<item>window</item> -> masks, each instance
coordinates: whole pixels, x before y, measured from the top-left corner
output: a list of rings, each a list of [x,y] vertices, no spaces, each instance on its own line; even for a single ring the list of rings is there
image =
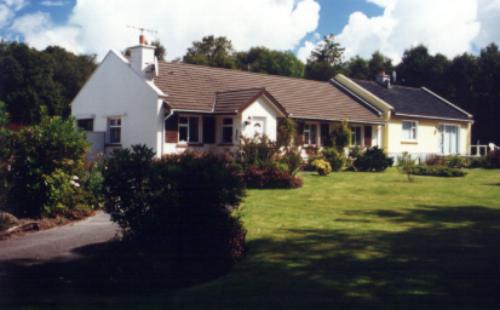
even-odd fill
[[[361,146],[362,144],[361,127],[352,127],[351,130],[351,141],[352,145],[356,145]]]
[[[317,125],[315,124],[305,124],[304,127],[304,144],[307,145],[316,145],[317,141]]]
[[[108,118],[108,133],[109,139],[108,137],[108,142],[112,144],[120,144],[121,142],[121,119],[119,118]]]
[[[233,119],[231,118],[225,118],[223,119],[222,132],[222,143],[228,144],[233,143]]]
[[[199,143],[199,117],[179,117],[179,124],[178,128],[179,132],[179,142],[195,143]]]
[[[94,120],[92,119],[78,119],[77,122],[77,127],[85,131],[93,131],[93,126]]]
[[[402,124],[402,140],[405,141],[416,141],[417,139],[417,123],[414,121],[403,121]]]

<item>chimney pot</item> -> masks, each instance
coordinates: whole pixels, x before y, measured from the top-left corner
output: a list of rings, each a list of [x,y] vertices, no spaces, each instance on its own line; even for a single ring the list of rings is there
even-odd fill
[[[145,37],[142,33],[139,37],[139,41],[140,45],[145,45]]]

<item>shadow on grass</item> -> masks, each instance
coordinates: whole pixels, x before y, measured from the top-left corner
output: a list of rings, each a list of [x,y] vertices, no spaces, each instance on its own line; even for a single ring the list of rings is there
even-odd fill
[[[215,268],[213,264],[209,264],[210,268],[198,261],[184,261],[182,265],[162,253],[148,254],[130,250],[134,247],[127,243],[118,241],[111,242],[95,244],[79,248],[72,251],[77,257],[54,259],[49,261],[41,262],[30,260],[14,260],[0,263],[0,309],[15,308],[25,306],[29,309],[41,308],[54,309],[66,309],[75,307],[79,309],[93,309],[93,305],[100,309],[107,303],[113,304],[113,308],[121,305],[125,308],[138,304],[147,305],[150,295],[158,293],[168,293],[173,290],[208,281],[220,276],[225,271]]]
[[[261,239],[249,242],[250,252],[248,258],[226,277],[197,288],[170,294],[173,290],[216,278],[216,274],[203,272],[204,268],[195,264],[181,271],[166,259],[146,257],[132,253],[118,244],[97,245],[80,249],[81,259],[68,262],[53,262],[25,267],[13,261],[0,279],[0,299],[12,302],[39,298],[37,304],[54,305],[72,303],[90,309],[93,301],[109,299],[131,307],[153,303],[152,309],[165,309],[166,305],[184,309],[421,309],[499,309],[500,267],[500,210],[479,206],[420,206],[406,213],[388,210],[369,212],[360,211],[359,215],[383,217],[408,229],[394,232],[374,231],[367,233],[345,230],[312,229],[308,230],[287,229],[287,240]],[[147,297],[157,291],[165,299]]]
[[[422,206],[409,213],[378,212],[378,215],[412,228],[398,232],[376,231],[361,234],[355,231],[314,229],[308,230],[288,230],[286,241],[263,239],[250,242],[249,247],[253,250],[245,263],[238,268],[238,274],[211,289],[188,291],[177,300],[175,305],[187,309],[196,309],[196,305],[204,305],[204,309],[229,309],[241,307],[245,309],[438,309],[500,309],[500,233],[500,210],[477,206],[442,207],[438,206]]]

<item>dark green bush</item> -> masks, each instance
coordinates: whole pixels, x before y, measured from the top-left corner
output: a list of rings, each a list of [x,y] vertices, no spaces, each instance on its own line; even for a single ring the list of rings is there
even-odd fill
[[[487,166],[486,163],[486,158],[484,157],[471,157],[469,160],[469,168],[483,168]]]
[[[300,154],[297,148],[288,148],[283,155],[274,142],[271,142],[266,136],[251,139],[243,138],[236,160],[237,164],[242,168],[244,182],[248,188],[293,188],[302,186],[302,180],[295,175],[299,170],[302,164]]]
[[[500,168],[500,150],[497,149],[488,153],[485,160],[486,161],[486,165],[485,168]]]
[[[278,148],[284,147],[285,148],[292,146],[294,137],[296,137],[297,133],[296,132],[296,125],[294,121],[290,118],[280,118],[278,119],[278,123],[277,144]]]
[[[289,173],[293,176],[294,176],[300,171],[304,164],[304,161],[301,155],[299,150],[295,147],[296,148],[291,148],[287,149],[283,155],[281,155],[280,161],[285,164],[286,164]]]
[[[453,168],[466,168],[470,165],[468,159],[462,156],[456,155],[448,155],[450,156],[445,156],[443,159],[443,164],[448,167]]]
[[[339,151],[336,149],[332,147],[328,148],[324,148],[322,151],[322,156],[330,165],[334,172],[335,171],[339,171],[343,169],[345,167],[347,159],[343,152],[344,151]]]
[[[352,133],[347,121],[343,121],[340,123],[336,123],[331,133],[331,137],[330,138],[333,144],[334,149],[335,148],[340,152],[341,152],[352,143],[351,138],[352,140]]]
[[[11,168],[7,174],[8,189],[7,198],[7,206],[11,212],[18,216],[34,217],[64,215],[70,216],[73,211],[80,213],[86,209],[90,211],[94,199],[87,194],[88,187],[81,181],[87,178],[88,172],[85,168],[85,160],[86,150],[88,145],[84,134],[73,127],[73,120],[64,120],[59,117],[53,117],[43,116],[39,124],[29,127],[25,127],[13,134],[11,152],[9,162]]]
[[[239,205],[245,193],[240,171],[233,163],[213,155],[202,155],[188,154],[169,156],[155,161],[153,151],[145,146],[133,146],[132,149],[117,150],[112,157],[105,162],[104,179],[105,208],[122,228],[126,238],[135,241],[144,250],[162,254],[181,263],[197,260],[214,263],[221,268],[227,268],[243,256],[245,247],[245,232],[238,218],[231,215],[230,210]]]
[[[467,173],[458,168],[452,168],[445,166],[435,166],[421,165],[411,168],[411,174],[418,175],[426,176],[449,177],[464,177]]]
[[[354,161],[353,164],[354,168],[358,171],[380,172],[385,170],[389,167],[393,165],[393,159],[387,156],[382,150],[377,147],[374,147],[369,149]]]

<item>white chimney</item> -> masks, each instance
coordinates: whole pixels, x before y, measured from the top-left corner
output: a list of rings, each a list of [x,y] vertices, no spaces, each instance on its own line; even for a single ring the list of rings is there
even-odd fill
[[[380,84],[382,86],[387,88],[391,88],[391,80],[389,75],[387,75],[383,70],[379,72],[376,77],[376,82]]]
[[[139,45],[129,48],[130,52],[130,66],[137,72],[146,78],[152,78],[155,74],[157,63],[155,55],[155,46],[147,45],[144,35],[140,35]]]

